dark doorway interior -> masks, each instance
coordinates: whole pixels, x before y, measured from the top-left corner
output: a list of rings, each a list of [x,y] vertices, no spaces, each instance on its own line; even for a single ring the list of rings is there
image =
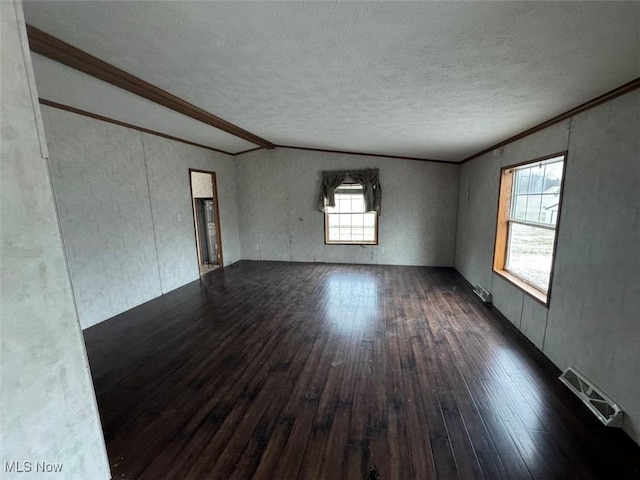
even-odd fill
[[[220,227],[215,173],[209,172],[190,170],[191,193],[193,205],[194,221],[198,263],[200,275],[203,275],[222,266],[222,247],[220,235]]]
[[[201,265],[218,265],[217,240],[217,231],[215,220],[214,202],[213,198],[198,198],[193,200],[195,203],[197,228],[199,239],[198,243],[199,253],[201,261]]]

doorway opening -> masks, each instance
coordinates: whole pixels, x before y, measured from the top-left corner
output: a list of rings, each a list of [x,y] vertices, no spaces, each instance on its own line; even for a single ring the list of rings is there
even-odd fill
[[[189,169],[191,193],[198,264],[199,271],[201,276],[223,266],[223,260],[216,178],[215,172]]]

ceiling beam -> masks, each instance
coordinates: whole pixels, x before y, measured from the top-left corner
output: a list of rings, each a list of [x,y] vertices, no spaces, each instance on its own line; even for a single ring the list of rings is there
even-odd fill
[[[32,26],[27,25],[27,30],[30,47],[32,51],[137,95],[177,112],[265,148],[274,148],[274,144],[191,104],[102,60]]]
[[[637,78],[578,106],[520,133],[470,156],[459,163],[465,163],[522,138],[523,138],[569,118],[575,115],[612,100],[620,96],[640,88],[640,78]]]

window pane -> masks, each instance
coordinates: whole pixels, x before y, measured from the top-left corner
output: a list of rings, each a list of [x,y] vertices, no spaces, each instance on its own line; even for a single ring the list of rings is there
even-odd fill
[[[543,164],[533,166],[517,168],[515,171],[515,187],[514,192],[517,194],[522,194],[543,193],[546,179],[546,173],[547,166]]]
[[[375,225],[376,217],[376,213],[368,213],[364,214],[364,225],[368,227],[374,227]]]
[[[351,211],[354,212],[364,212],[364,198],[361,196],[353,196],[352,198]]]
[[[525,220],[526,216],[527,199],[527,195],[515,195],[513,202],[513,209],[511,214],[511,218],[519,220]]]
[[[539,166],[535,166],[530,168],[530,181],[529,186],[528,193],[542,193],[544,184],[545,177],[544,174],[545,168],[544,164]]]
[[[557,162],[555,163],[547,164],[545,172],[545,180],[543,190],[544,193],[549,193],[560,194],[560,186],[562,177],[563,167],[563,162]]]
[[[535,222],[539,222],[540,211],[541,207],[541,195],[528,195],[527,205],[525,219],[527,221]]]
[[[364,232],[364,241],[367,241],[371,242],[375,241],[375,229],[372,227],[365,227]]]
[[[559,206],[559,202],[560,198],[559,195],[549,194],[545,194],[541,196],[541,209],[540,222],[551,225],[555,225],[557,222],[557,217]]]
[[[555,225],[557,218],[562,170],[562,163],[555,162],[548,164],[542,163],[533,167],[516,169],[514,173],[516,178],[512,193],[510,219]],[[518,193],[521,191],[529,193]]]
[[[348,241],[352,240],[352,230],[349,228],[344,228],[344,227],[340,229],[340,240]]]
[[[512,223],[509,228],[509,240],[506,269],[536,285],[546,292],[548,287],[552,263],[555,231],[547,229]]]
[[[351,211],[351,201],[350,196],[340,196],[336,197],[336,206],[340,212],[347,212]]]
[[[515,190],[514,190],[516,194],[524,194],[528,193],[529,181],[530,169],[520,169],[515,171]]]

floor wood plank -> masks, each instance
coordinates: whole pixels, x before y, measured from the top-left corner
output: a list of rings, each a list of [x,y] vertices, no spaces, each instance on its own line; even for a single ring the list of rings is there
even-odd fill
[[[481,303],[456,271],[448,268],[339,265],[243,261],[88,329],[84,333],[114,479],[128,478],[169,479],[306,479],[367,478],[375,472],[384,479],[431,478],[640,478],[640,448],[618,430],[604,428],[557,379],[558,370],[496,310]]]

